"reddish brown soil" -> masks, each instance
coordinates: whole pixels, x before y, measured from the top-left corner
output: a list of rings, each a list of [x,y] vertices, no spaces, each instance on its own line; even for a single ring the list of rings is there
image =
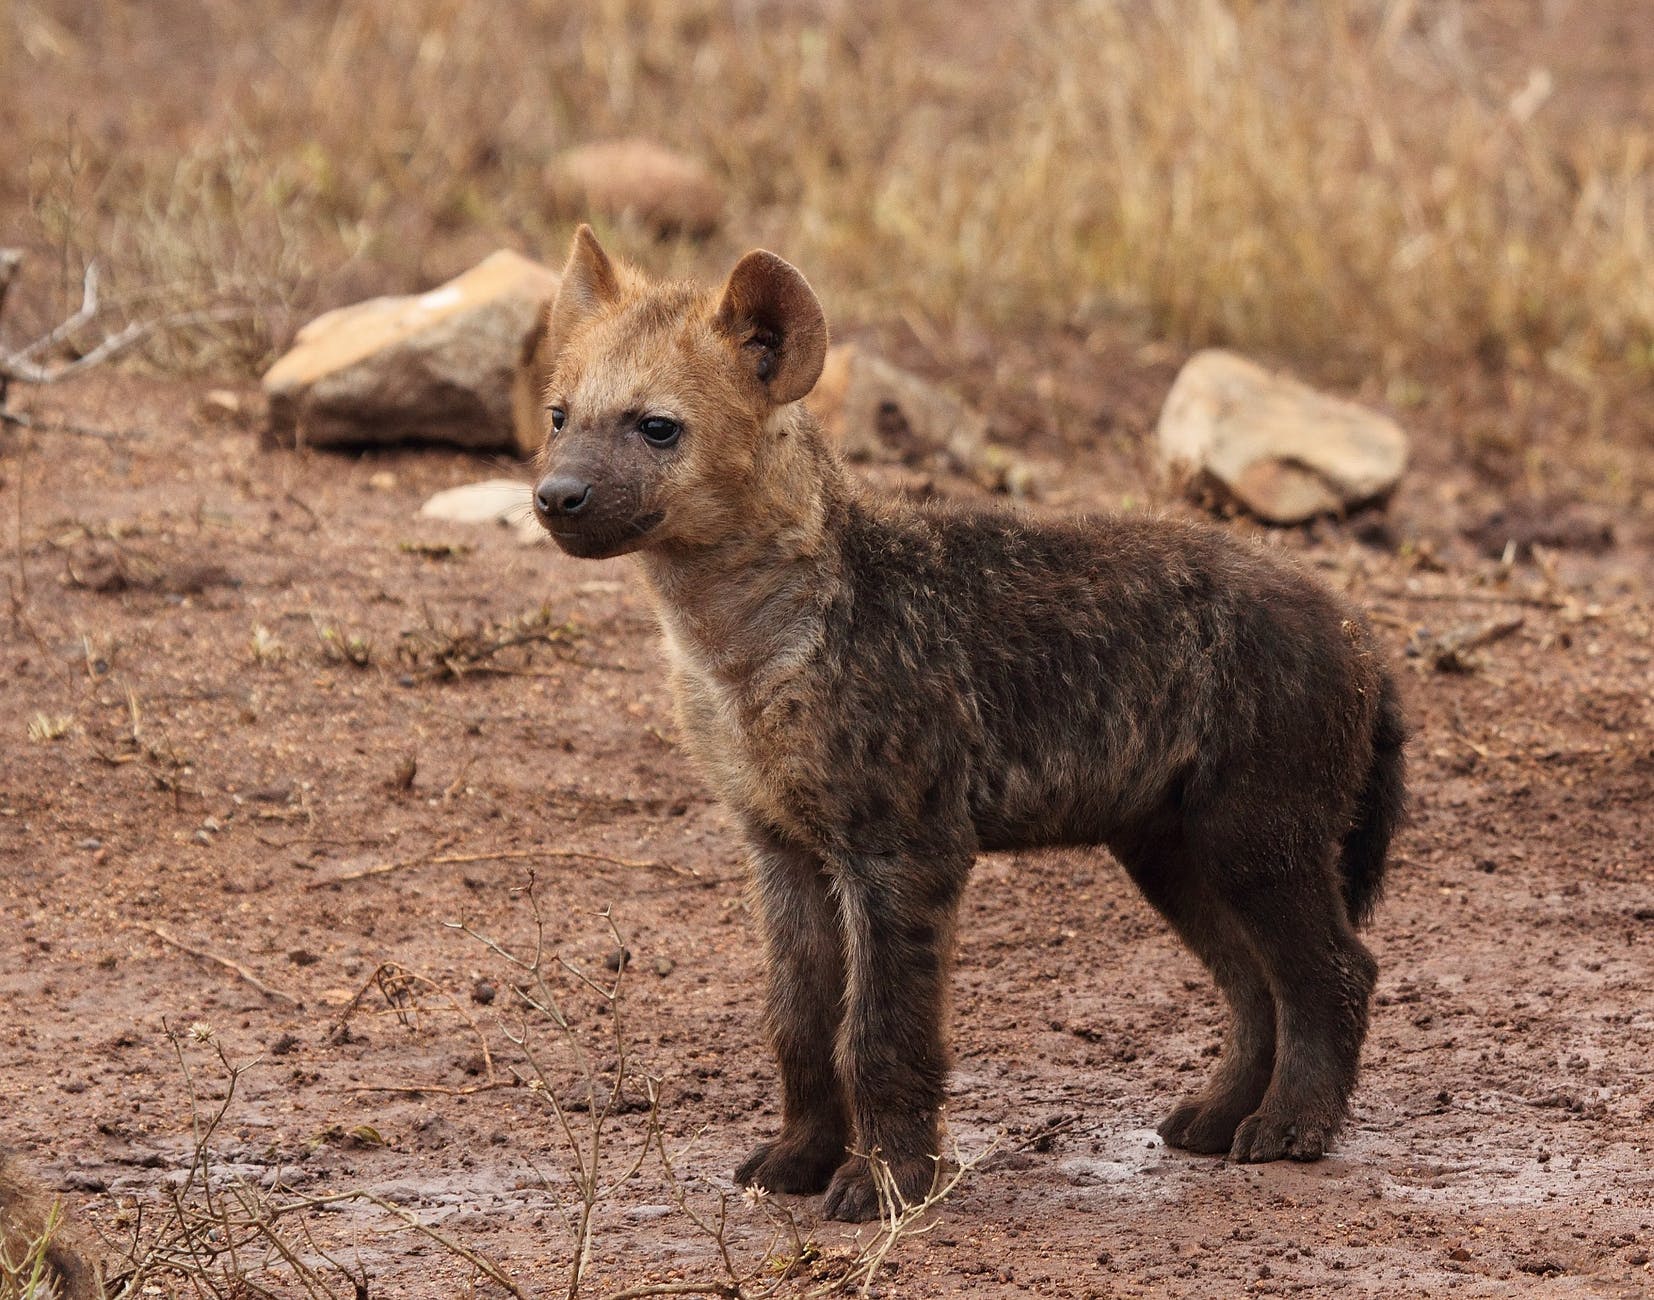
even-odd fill
[[[0,1140],[22,1146],[79,1213],[114,1234],[118,1204],[155,1204],[190,1158],[188,1089],[162,1028],[204,1023],[246,1074],[212,1149],[218,1170],[320,1196],[366,1186],[418,1213],[543,1295],[562,1291],[569,1261],[567,1149],[538,1092],[518,1086],[453,1094],[488,1080],[477,1031],[486,1035],[501,1079],[524,1061],[503,1035],[521,1020],[503,960],[446,923],[461,921],[522,951],[533,931],[521,885],[535,872],[550,949],[603,980],[608,907],[634,956],[621,1006],[633,1073],[662,1078],[662,1118],[693,1206],[709,1211],[741,1154],[777,1124],[775,1073],[758,1037],[760,969],[734,835],[677,750],[651,619],[629,563],[582,564],[498,530],[432,524],[414,513],[429,491],[499,470],[452,452],[386,452],[354,457],[258,452],[252,417],[213,421],[197,388],[100,377],[32,398],[35,416],[145,433],[130,440],[5,431],[0,508],[14,608],[0,620],[0,1010]],[[1335,1156],[1315,1166],[1239,1167],[1162,1148],[1152,1126],[1216,1053],[1222,1015],[1209,981],[1103,853],[988,855],[968,893],[955,982],[951,1132],[965,1154],[1009,1136],[946,1202],[934,1231],[900,1244],[878,1286],[890,1295],[1648,1295],[1654,1288],[1654,709],[1646,522],[1515,506],[1448,465],[1439,431],[1420,429],[1418,463],[1386,515],[1274,537],[1371,611],[1396,654],[1419,733],[1412,748],[1418,817],[1397,846],[1390,892],[1369,933],[1384,970],[1353,1120]],[[1062,388],[1071,445],[1025,435],[1049,510],[1160,502],[1134,451],[1171,371],[1118,368],[1107,394]],[[716,1248],[676,1209],[653,1159],[598,1207],[590,1296],[633,1283],[720,1278]],[[309,1215],[316,1239],[368,1271],[375,1296],[467,1295],[472,1267],[364,1204]],[[443,680],[424,641],[544,608],[559,637],[498,655],[500,669]],[[404,1024],[374,987],[339,1032],[345,1008],[387,961],[430,978],[477,1027],[427,988]],[[1430,637],[1519,617],[1466,673],[1437,669]],[[558,976],[572,1028],[605,1062],[611,1019],[592,990]],[[771,1234],[764,1208],[732,1201],[728,1237],[737,1268],[756,1268]],[[535,1055],[565,1097],[580,1077],[566,1041],[540,1024]],[[800,1198],[790,1207],[831,1259],[859,1238]],[[1538,525],[1559,549],[1503,567],[1483,551]],[[648,1119],[637,1109],[614,1119],[606,1158],[619,1173]],[[208,1047],[184,1048],[206,1107],[224,1092]],[[330,655],[319,627],[371,646],[366,668]],[[277,996],[158,934],[243,966]],[[56,740],[26,737],[37,714],[67,727]]]

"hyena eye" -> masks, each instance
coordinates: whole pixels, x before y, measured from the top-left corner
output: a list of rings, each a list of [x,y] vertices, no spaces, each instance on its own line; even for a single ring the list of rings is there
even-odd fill
[[[556,406],[550,406],[546,409],[549,411],[551,426],[554,431],[561,431],[566,423],[566,412],[563,408]]]
[[[682,428],[678,422],[669,418],[657,416],[650,416],[639,421],[638,430],[650,445],[658,449],[666,449],[675,445],[681,436]]]

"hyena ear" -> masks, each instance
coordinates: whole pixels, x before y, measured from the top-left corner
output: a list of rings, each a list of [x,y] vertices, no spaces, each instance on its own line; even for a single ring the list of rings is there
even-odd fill
[[[729,275],[714,320],[714,327],[736,344],[746,364],[777,405],[796,401],[810,392],[821,374],[828,344],[828,330],[822,307],[804,276],[789,263],[769,251],[757,250],[744,256]]]
[[[556,297],[548,313],[546,335],[542,355],[548,361],[556,356],[567,337],[577,326],[620,297],[620,277],[615,266],[601,246],[589,225],[581,224],[575,233]]]

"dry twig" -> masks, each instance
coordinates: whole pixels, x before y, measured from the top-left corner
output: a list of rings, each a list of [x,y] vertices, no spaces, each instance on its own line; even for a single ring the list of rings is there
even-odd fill
[[[228,970],[266,995],[296,1007],[303,1007],[300,1000],[264,982],[244,965],[220,954],[184,942],[159,925],[143,922],[131,922],[135,927],[151,933],[168,945]]]
[[[584,850],[524,849],[520,850],[502,850],[472,854],[428,855],[394,861],[307,883],[305,889],[310,890],[376,877],[422,866],[474,864],[487,861],[528,860],[539,858],[588,860],[631,869],[657,870],[684,877],[697,878],[698,874],[693,869],[681,867],[655,860],[630,860]]]
[[[23,347],[14,350],[0,349],[0,399],[8,382],[16,381],[42,385],[55,383],[108,360],[157,331],[246,317],[252,313],[247,308],[229,308],[179,313],[131,324],[76,357],[54,366],[34,359],[90,323],[100,310],[98,264],[89,262],[83,280],[83,299],[80,307],[56,326]],[[7,288],[22,259],[16,250],[5,250],[0,265],[3,270],[3,285]],[[4,290],[0,287],[0,306],[4,300]]]

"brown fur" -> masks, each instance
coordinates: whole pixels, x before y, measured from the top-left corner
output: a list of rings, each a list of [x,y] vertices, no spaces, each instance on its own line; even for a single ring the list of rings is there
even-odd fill
[[[0,1149],[0,1244],[9,1259],[21,1260],[47,1230],[55,1202],[22,1167],[14,1155]],[[44,1258],[58,1300],[99,1300],[104,1294],[94,1250],[83,1232],[64,1220],[60,1213]]]
[[[563,426],[548,435],[535,509],[564,550],[586,557],[636,552],[659,609],[686,743],[750,843],[769,959],[768,1033],[782,1068],[783,1130],[740,1166],[740,1180],[796,1193],[826,1190],[829,1215],[860,1220],[878,1211],[865,1154],[877,1150],[908,1198],[930,1185],[947,1064],[942,1014],[957,904],[977,850],[1059,844],[1105,845],[1212,972],[1233,1012],[1225,1053],[1206,1088],[1171,1111],[1160,1130],[1170,1144],[1241,1160],[1318,1159],[1344,1121],[1377,968],[1352,930],[1376,901],[1390,835],[1402,812],[1402,724],[1393,686],[1364,624],[1304,573],[1210,528],[1139,517],[1038,525],[1012,514],[876,501],[853,482],[798,401],[818,377],[827,334],[819,305],[801,274],[770,253],[748,254],[720,292],[650,284],[611,262],[583,228],[551,315],[547,402]]]

